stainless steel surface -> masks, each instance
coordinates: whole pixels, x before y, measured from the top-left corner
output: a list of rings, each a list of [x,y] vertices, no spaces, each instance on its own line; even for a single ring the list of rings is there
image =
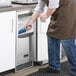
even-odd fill
[[[2,12],[15,11],[19,10],[30,9],[31,10],[35,8],[36,4],[30,5],[22,5],[16,4],[12,4],[12,6],[7,8],[8,7],[0,8],[0,14]],[[27,9],[27,7],[28,7],[28,8]]]
[[[31,37],[31,46],[34,53],[32,54],[34,54],[33,57],[34,55],[33,60],[36,61],[37,61],[37,21],[36,21],[33,28],[34,29],[34,33]]]
[[[39,1],[37,0],[15,0],[12,2],[19,3],[25,4],[28,3],[26,4],[36,3]]]
[[[18,71],[19,70],[23,70],[21,69],[27,68],[33,65],[33,53],[31,45],[31,38],[33,34],[33,30],[34,31],[32,26],[31,30],[25,32],[25,35],[24,33],[25,36],[21,35],[20,37],[18,34],[18,30],[19,30],[24,27],[27,21],[32,14],[33,13],[29,11],[31,10],[22,10],[24,11],[21,10],[19,11],[17,11],[17,45],[16,58],[16,70]],[[22,36],[22,37],[21,38],[21,36]]]

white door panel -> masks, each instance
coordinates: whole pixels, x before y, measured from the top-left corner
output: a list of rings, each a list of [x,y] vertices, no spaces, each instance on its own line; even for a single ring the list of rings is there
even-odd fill
[[[10,69],[15,68],[15,25],[16,21],[15,23],[16,12],[14,11],[10,12],[8,12],[0,13],[0,26],[1,24],[0,29],[0,72],[2,72]]]
[[[45,37],[43,38],[38,38],[38,53],[37,51],[38,57],[38,61],[43,61],[48,60],[48,51],[47,38]]]
[[[38,37],[42,36],[41,37],[47,36],[46,35],[46,34],[50,20],[50,16],[46,21],[47,22],[41,22],[39,18],[38,21]]]
[[[44,61],[48,60],[48,50],[47,39],[47,35],[46,34],[50,20],[50,16],[46,21],[47,22],[41,22],[39,18],[38,20],[38,24],[37,28],[38,26],[37,30],[38,28],[37,34],[38,34],[37,39],[38,45],[37,43],[38,50],[37,48],[38,52],[37,50],[38,58],[37,56],[38,59],[36,60],[40,61]]]

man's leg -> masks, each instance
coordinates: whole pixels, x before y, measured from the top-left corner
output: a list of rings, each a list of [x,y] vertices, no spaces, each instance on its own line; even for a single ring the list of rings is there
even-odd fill
[[[69,39],[65,40],[61,40],[63,46],[67,56],[69,62],[71,67],[71,72],[70,72],[72,76],[76,76],[76,48],[75,39]]]
[[[48,54],[49,64],[49,68],[55,69],[56,70],[60,70],[60,40],[52,37],[48,37]]]
[[[43,72],[47,71],[45,72],[59,72],[61,70],[60,65],[60,40],[52,37],[48,37],[48,60],[49,66],[47,68],[39,69],[39,71]]]

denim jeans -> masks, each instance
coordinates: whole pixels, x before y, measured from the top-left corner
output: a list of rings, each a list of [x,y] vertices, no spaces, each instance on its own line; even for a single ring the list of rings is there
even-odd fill
[[[49,61],[48,59],[49,63],[48,61],[49,65],[49,69],[50,68],[58,70],[61,70],[60,59],[60,42],[61,42],[67,56],[69,64],[70,64],[71,70],[71,74],[72,74],[76,75],[76,46],[75,39],[74,38],[63,40],[58,39],[51,37],[48,36],[48,57]]]

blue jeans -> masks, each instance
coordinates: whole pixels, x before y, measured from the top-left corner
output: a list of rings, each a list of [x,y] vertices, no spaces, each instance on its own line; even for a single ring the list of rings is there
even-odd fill
[[[48,61],[49,65],[49,69],[50,68],[58,70],[62,70],[61,69],[60,65],[61,67],[60,62],[60,42],[61,42],[67,56],[69,64],[70,64],[71,70],[71,74],[72,74],[76,75],[76,48],[75,39],[74,38],[63,40],[58,39],[51,37],[48,36],[48,57],[49,61],[48,59],[49,63]]]

